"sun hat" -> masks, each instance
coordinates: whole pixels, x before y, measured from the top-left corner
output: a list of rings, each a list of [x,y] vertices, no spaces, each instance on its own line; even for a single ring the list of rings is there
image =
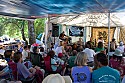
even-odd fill
[[[53,76],[55,75],[53,74],[48,75],[47,78],[46,76],[42,82],[43,83],[47,83],[48,79]]]
[[[47,79],[47,83],[65,83],[65,81],[63,77],[59,74],[55,74],[51,76],[50,76],[48,80]]]
[[[64,78],[65,82],[66,83],[72,83],[72,81],[70,77],[71,76],[61,76]]]
[[[49,75],[44,79],[42,83],[65,83],[65,81],[63,77],[59,74],[51,74]]]
[[[117,49],[116,49],[114,53],[114,55],[118,56],[122,56],[122,54],[121,50]]]

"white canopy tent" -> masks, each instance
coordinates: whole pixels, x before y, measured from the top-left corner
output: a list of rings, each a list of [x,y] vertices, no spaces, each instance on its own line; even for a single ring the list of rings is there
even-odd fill
[[[86,13],[88,14],[76,15],[72,15],[68,16],[70,15],[64,15],[55,17],[51,17],[50,20],[50,22],[57,24],[67,25],[78,26],[84,26],[82,27],[87,26],[93,26],[93,27],[97,26],[95,27],[99,26],[103,26],[108,27],[108,14],[106,13],[92,13],[90,14]],[[125,13],[111,13],[110,16],[110,26],[114,27],[119,26],[121,27],[125,25],[124,20],[125,22]]]
[[[110,27],[117,27],[119,28],[125,26],[125,22],[124,24],[125,18],[125,13],[90,13],[92,14],[85,13],[87,14],[77,15],[69,15],[71,16],[65,15],[55,17],[51,17],[50,20],[51,23],[66,25],[71,26],[69,25],[73,26],[77,26],[88,27],[108,27],[108,54],[110,50],[110,48],[109,50],[110,46],[110,39],[111,41],[110,36]],[[118,31],[117,33],[119,33]]]

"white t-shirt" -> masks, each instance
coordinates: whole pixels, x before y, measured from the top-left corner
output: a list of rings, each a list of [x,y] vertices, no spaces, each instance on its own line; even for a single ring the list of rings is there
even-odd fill
[[[104,44],[105,43],[104,40],[100,40],[100,38],[97,43],[102,42]]]
[[[87,48],[86,48],[82,51],[85,52],[88,56],[89,61],[88,62],[94,61],[94,56],[95,54],[94,50]]]
[[[23,50],[22,55],[22,59],[25,60],[28,56],[28,52],[25,50]]]
[[[117,49],[121,50],[122,54],[124,51],[124,46],[119,46]]]
[[[3,55],[4,55],[5,50],[4,49],[0,49],[0,54]]]
[[[62,53],[62,46],[58,46],[55,51],[57,55],[60,53]]]

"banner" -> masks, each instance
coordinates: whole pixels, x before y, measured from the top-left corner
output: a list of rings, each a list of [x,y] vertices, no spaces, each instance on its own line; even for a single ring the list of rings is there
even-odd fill
[[[97,41],[96,42],[96,44],[98,40],[101,36],[102,37],[106,45],[107,43],[108,45],[108,27],[92,27],[92,38]],[[110,30],[110,42],[112,39],[114,34],[115,28],[116,27],[111,27]]]

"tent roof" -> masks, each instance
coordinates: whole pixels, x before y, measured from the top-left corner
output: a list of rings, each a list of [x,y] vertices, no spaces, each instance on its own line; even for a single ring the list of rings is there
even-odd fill
[[[108,13],[93,13],[89,14],[76,15],[70,16],[64,16],[52,17],[50,18],[50,22],[56,24],[68,25],[77,26],[91,26],[95,27],[99,26],[104,27],[102,26],[107,27],[108,25]],[[121,26],[120,27],[125,25],[124,20],[125,22],[125,13],[111,13],[110,18],[110,26],[115,27]]]
[[[64,14],[68,15],[75,14],[92,13],[104,13],[110,11],[111,13],[114,12],[121,12],[125,11],[125,1],[123,0],[0,0],[0,15],[15,17],[26,18],[37,18],[45,16],[49,14],[49,16],[56,16],[62,14],[60,15]]]

